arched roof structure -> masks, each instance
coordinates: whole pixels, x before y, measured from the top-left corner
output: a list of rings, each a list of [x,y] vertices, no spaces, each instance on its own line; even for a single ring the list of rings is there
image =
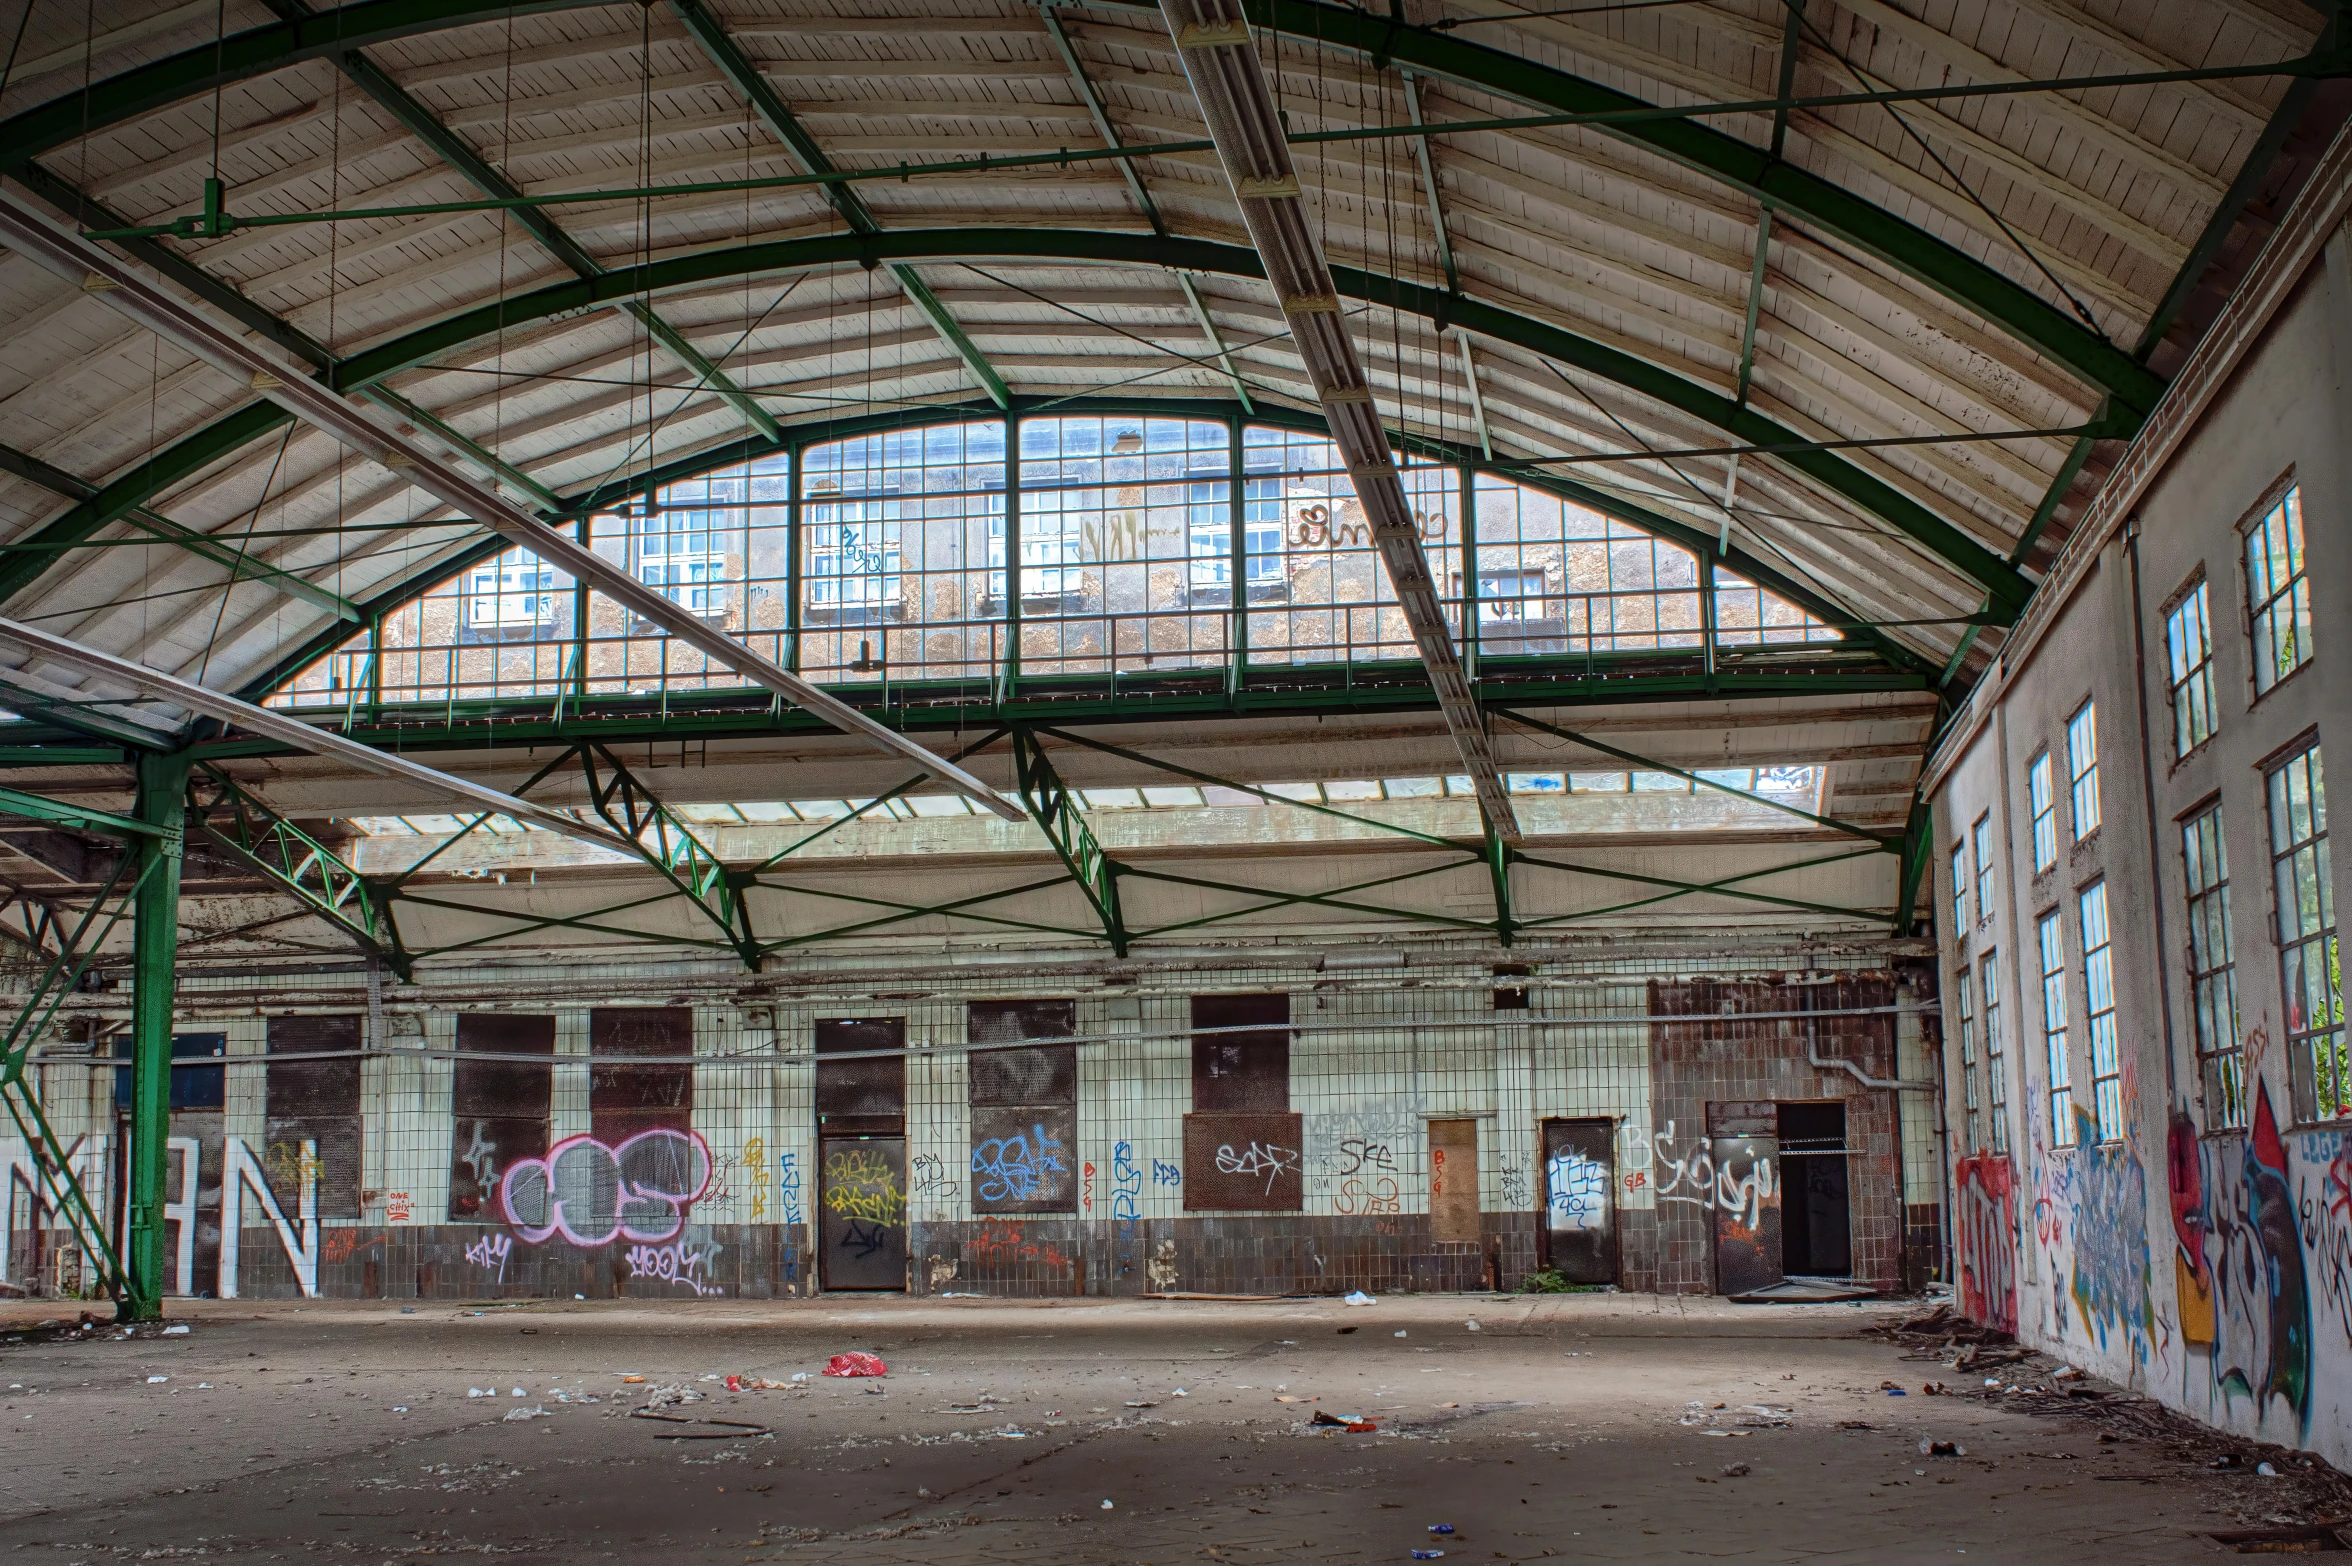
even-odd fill
[[[1905,743],[1925,740],[1939,697],[1996,651],[2056,545],[2344,114],[2330,7],[2285,0],[1599,0],[1557,7],[1419,0],[1378,11],[1325,0],[1249,0],[1245,11],[1376,408],[1398,450],[1616,517],[1836,630],[1838,640],[1745,672],[1704,655],[1583,675],[1549,665],[1494,698],[1550,704],[1692,696],[1718,724],[1734,698],[1906,692]],[[662,0],[656,3],[232,0],[224,6],[35,1],[0,88],[0,171],[13,198],[83,232],[481,476],[553,527],[628,511],[679,480],[843,437],[978,420],[1102,412],[1313,430],[1318,400],[1160,10],[1128,0]],[[0,614],[254,701],[509,546],[386,463],[293,420],[256,385],[123,318],[101,288],[0,256]],[[55,679],[14,754],[31,761],[64,730],[149,745],[186,715]],[[513,712],[455,707],[435,740],[489,743]],[[414,742],[419,718],[345,722],[382,744]],[[1872,830],[1901,830],[1902,789],[1880,777]],[[666,696],[627,732],[667,733]]]

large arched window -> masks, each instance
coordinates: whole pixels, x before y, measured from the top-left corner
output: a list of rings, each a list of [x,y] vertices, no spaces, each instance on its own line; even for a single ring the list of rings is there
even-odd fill
[[[1320,432],[1212,419],[1087,412],[1006,420],[960,422],[828,440],[658,488],[650,500],[586,519],[590,547],[680,605],[820,683],[1003,682],[1007,677],[1135,682],[1233,665],[1298,667],[1413,658],[1413,642],[1337,449]],[[1404,457],[1404,481],[1453,631],[1478,664],[1700,650],[1706,637],[1704,562],[1689,549],[1505,475]],[[376,705],[576,693],[597,696],[740,688],[739,677],[520,548],[462,568],[360,635],[275,692],[273,706]],[[1723,647],[1835,642],[1839,635],[1787,600],[1716,570],[1714,636]]]

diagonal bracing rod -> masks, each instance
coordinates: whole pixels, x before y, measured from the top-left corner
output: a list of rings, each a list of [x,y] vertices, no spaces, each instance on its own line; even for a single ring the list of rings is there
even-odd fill
[[[1248,229],[1338,448],[1447,723],[1488,823],[1502,843],[1517,845],[1519,828],[1421,545],[1419,529],[1341,309],[1338,291],[1304,201],[1277,106],[1238,0],[1162,0],[1162,10]]]
[[[908,760],[1006,820],[1026,820],[1021,809],[974,776],[768,659],[568,536],[521,511],[500,494],[461,471],[419,439],[389,428],[312,378],[293,362],[221,325],[208,311],[173,297],[140,271],[90,241],[57,229],[5,191],[0,191],[0,241],[77,284],[94,275],[109,285],[99,295],[109,306],[248,384],[296,417],[377,460],[476,523],[505,537],[752,682],[782,696],[834,726]],[[154,671],[112,660],[143,678]],[[15,627],[11,634],[20,640],[28,628]]]

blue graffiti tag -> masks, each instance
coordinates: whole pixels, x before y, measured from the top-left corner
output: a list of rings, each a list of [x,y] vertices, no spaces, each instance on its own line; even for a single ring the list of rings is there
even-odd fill
[[[802,1183],[796,1153],[785,1152],[778,1155],[779,1176],[777,1188],[781,1221],[788,1234],[783,1256],[785,1275],[788,1281],[797,1282],[800,1276],[800,1247],[793,1235],[805,1220],[801,1203]]]
[[[1131,1143],[1123,1140],[1115,1144],[1113,1160],[1112,1199],[1113,1216],[1118,1225],[1117,1258],[1119,1273],[1123,1276],[1132,1273],[1139,1216],[1139,1200],[1143,1185],[1142,1170],[1135,1164]]]
[[[1027,1201],[1037,1198],[1048,1174],[1066,1173],[1068,1168],[1059,1155],[1062,1144],[1045,1133],[1041,1124],[1034,1124],[1030,1134],[983,1140],[973,1147],[972,1164],[977,1199],[986,1202]]]
[[[1179,1166],[1163,1160],[1153,1159],[1153,1182],[1155,1186],[1181,1187],[1182,1173]]]

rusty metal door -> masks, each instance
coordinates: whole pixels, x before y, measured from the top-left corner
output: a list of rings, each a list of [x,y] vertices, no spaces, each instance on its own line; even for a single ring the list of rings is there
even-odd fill
[[[1784,1281],[1778,1139],[1773,1135],[1717,1136],[1709,1142],[1714,1177],[1708,1194],[1713,1211],[1717,1266],[1717,1293],[1734,1296]]]
[[[1588,1284],[1614,1284],[1617,1273],[1617,1249],[1613,1123],[1605,1119],[1547,1120],[1542,1123],[1544,1224],[1539,1236],[1543,1262],[1558,1269],[1567,1281]]]
[[[1480,1182],[1476,1120],[1470,1118],[1428,1121],[1430,1152],[1429,1196],[1432,1240],[1440,1243],[1477,1244],[1481,1235],[1480,1208]]]
[[[828,1290],[904,1290],[907,1286],[906,1150],[904,1137],[866,1137],[822,1139],[819,1195],[821,1283]]]

